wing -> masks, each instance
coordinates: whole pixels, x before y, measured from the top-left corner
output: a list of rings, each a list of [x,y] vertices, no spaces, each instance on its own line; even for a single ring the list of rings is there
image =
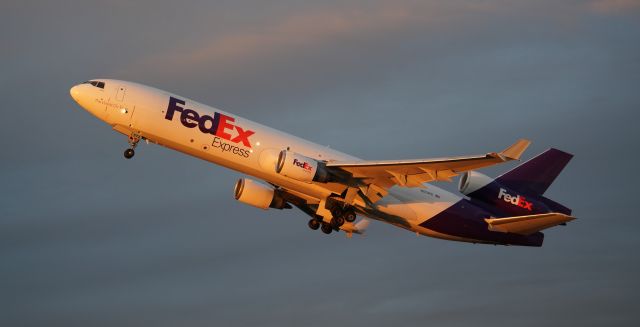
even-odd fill
[[[335,169],[339,169],[351,173],[355,179],[360,179],[364,185],[374,185],[385,190],[395,185],[406,187],[422,187],[424,183],[432,181],[451,181],[451,177],[455,176],[462,172],[489,166],[508,161],[517,160],[530,144],[529,140],[521,139],[500,153],[493,152],[482,155],[462,157],[408,160],[338,162],[328,162],[326,166]]]

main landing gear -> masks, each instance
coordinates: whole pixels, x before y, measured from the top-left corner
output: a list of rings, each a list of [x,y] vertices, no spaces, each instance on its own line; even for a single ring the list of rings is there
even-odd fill
[[[333,230],[333,227],[329,224],[323,223],[321,227],[321,231],[326,234],[330,234]]]
[[[124,151],[124,156],[126,159],[130,159],[135,155],[135,151],[134,150],[138,143],[142,138],[140,135],[136,134],[131,134],[133,135],[129,136],[128,142],[130,146],[129,148]]]
[[[321,223],[320,221],[314,218],[308,222],[309,229],[316,230],[320,227]]]
[[[315,230],[321,229],[322,232],[326,234],[330,234],[333,230],[334,229],[332,225],[324,222],[322,220],[315,218],[311,218],[313,219],[309,220],[308,225],[310,229]]]
[[[324,222],[321,218],[312,218],[308,223],[309,228],[313,230],[321,229],[322,233],[329,234],[333,231],[339,231],[341,226],[346,222],[353,223],[356,219],[356,214],[352,208],[343,209],[337,207],[331,210],[333,216],[329,223]]]

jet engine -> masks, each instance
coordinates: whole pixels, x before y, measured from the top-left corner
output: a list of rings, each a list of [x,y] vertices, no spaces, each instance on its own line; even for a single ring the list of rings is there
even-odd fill
[[[288,150],[282,150],[279,155],[276,167],[276,172],[280,174],[300,181],[309,183],[314,182],[318,182],[325,183],[330,181],[331,175],[324,163],[316,160]]]
[[[234,195],[235,199],[243,203],[259,208],[264,209],[273,208],[282,209],[291,207],[279,193],[273,188],[247,178],[242,178],[237,181],[234,190]]]
[[[494,181],[491,177],[485,175],[474,171],[468,171],[463,173],[460,179],[458,188],[461,193],[465,195],[468,195]]]

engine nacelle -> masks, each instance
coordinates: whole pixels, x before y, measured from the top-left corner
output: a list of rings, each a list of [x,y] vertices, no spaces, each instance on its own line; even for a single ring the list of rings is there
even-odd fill
[[[468,195],[494,181],[494,179],[490,177],[480,173],[473,171],[468,171],[463,173],[460,179],[458,188],[460,192],[464,194],[464,195]]]
[[[247,178],[240,178],[237,182],[234,189],[234,195],[235,199],[243,203],[262,209],[275,208],[280,209],[291,208],[278,192],[273,188]]]
[[[506,184],[501,183],[485,175],[472,171],[464,173],[460,180],[459,187],[459,191],[476,201],[482,202],[489,205],[493,211],[506,215],[521,215],[552,212],[553,211],[566,212],[570,213],[570,210],[538,194],[533,194],[529,193],[525,190],[519,190],[512,188]]]
[[[279,155],[278,161],[276,167],[276,172],[282,175],[301,181],[309,183],[314,182],[318,182],[325,183],[329,181],[331,176],[324,163],[288,150],[282,150]]]

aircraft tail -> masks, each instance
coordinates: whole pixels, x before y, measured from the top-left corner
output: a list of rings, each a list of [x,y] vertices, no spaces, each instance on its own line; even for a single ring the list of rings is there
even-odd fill
[[[570,216],[572,210],[542,195],[554,181],[574,155],[552,148],[523,163],[515,168],[494,179],[475,172],[466,172],[461,179],[460,191],[472,199],[482,204],[488,204],[490,209],[503,216],[542,214],[554,212]]]
[[[571,159],[573,155],[554,148],[551,148],[502,175],[495,179],[497,182],[518,191],[536,195],[543,195],[548,188],[558,176]]]
[[[553,148],[552,148],[525,162],[495,179],[499,184],[504,185],[514,190],[536,196],[542,202],[548,207],[550,211],[562,213],[567,215],[571,215],[571,210],[563,205],[545,197],[543,195],[572,158],[572,154]]]
[[[528,236],[548,228],[564,224],[575,219],[574,217],[555,212],[551,213],[533,215],[496,218],[489,218],[485,219],[486,223],[488,224],[489,230],[501,232],[518,234]]]

